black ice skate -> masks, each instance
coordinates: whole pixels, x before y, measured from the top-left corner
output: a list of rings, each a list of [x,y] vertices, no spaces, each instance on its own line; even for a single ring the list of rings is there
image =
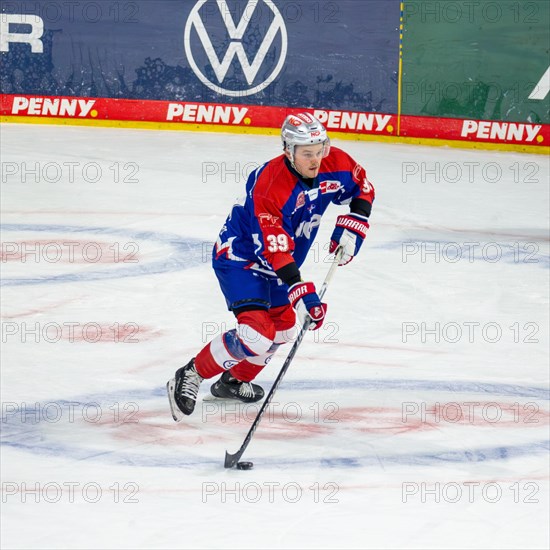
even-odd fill
[[[185,415],[190,415],[194,410],[199,387],[203,379],[195,370],[194,357],[186,366],[182,367],[176,371],[175,377],[167,382],[167,391],[173,418],[177,422],[181,421]]]
[[[229,371],[225,371],[219,380],[211,386],[211,392],[213,396],[220,398],[226,398],[239,400],[245,403],[252,403],[261,400],[264,396],[264,391],[261,386],[247,382],[243,382],[238,380],[231,375]]]

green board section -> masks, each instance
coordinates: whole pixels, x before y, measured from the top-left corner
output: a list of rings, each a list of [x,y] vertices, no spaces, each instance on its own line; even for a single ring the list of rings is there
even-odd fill
[[[520,1],[498,0],[431,1],[405,0],[404,5],[403,63],[402,84],[402,114],[538,123],[550,123],[550,94],[546,93],[541,99],[528,99],[535,89],[541,97],[550,77],[542,79],[550,66],[550,0]]]

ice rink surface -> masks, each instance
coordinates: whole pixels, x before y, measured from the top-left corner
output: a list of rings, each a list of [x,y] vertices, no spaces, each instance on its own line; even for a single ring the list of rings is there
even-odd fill
[[[324,328],[307,336],[243,459],[255,461],[253,471],[224,470],[224,453],[237,451],[259,407],[208,401],[209,382],[203,382],[195,414],[178,425],[171,419],[164,387],[167,379],[214,335],[234,325],[210,266],[210,250],[235,198],[243,195],[247,173],[280,152],[279,137],[18,125],[2,126],[2,348],[1,547],[7,549],[331,548],[410,549],[549,548],[549,482],[549,160],[546,156],[387,144],[333,141],[364,165],[377,190],[370,231],[361,253],[351,264],[338,269],[326,296],[330,311]],[[327,244],[336,215],[348,209],[333,206],[324,217],[316,244],[302,270],[303,277],[321,283],[328,269]],[[257,379],[268,390],[289,351],[283,348]]]

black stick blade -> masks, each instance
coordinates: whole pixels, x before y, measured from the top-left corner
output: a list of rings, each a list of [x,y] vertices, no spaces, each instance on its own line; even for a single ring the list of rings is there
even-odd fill
[[[237,463],[241,457],[242,456],[242,452],[238,451],[237,453],[233,454],[231,454],[226,451],[225,458],[224,467],[227,468],[233,468]]]

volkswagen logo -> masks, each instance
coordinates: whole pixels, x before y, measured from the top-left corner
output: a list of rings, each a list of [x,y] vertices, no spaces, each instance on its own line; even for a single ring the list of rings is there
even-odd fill
[[[236,22],[229,8],[227,0],[199,0],[192,9],[186,23],[184,40],[185,52],[191,68],[200,81],[206,86],[217,93],[234,97],[253,95],[264,89],[273,82],[283,68],[287,52],[287,32],[282,15],[271,0],[248,0],[245,8]],[[219,51],[227,45],[225,52]],[[260,22],[265,22],[262,30]]]

